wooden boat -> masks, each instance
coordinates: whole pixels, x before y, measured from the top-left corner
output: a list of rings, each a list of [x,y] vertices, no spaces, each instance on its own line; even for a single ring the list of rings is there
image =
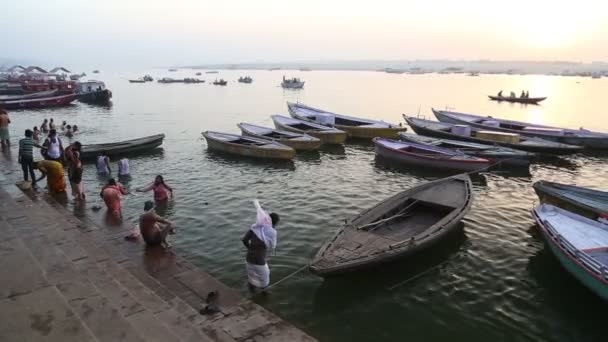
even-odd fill
[[[67,105],[74,101],[76,99],[76,95],[73,93],[69,94],[47,97],[29,99],[25,99],[8,101],[4,101],[0,102],[0,106],[6,109],[23,109],[40,108],[55,107]]]
[[[608,222],[608,192],[570,185],[545,181],[541,180],[534,183],[533,187],[541,202],[553,205],[591,219],[596,220],[600,219]]]
[[[210,149],[232,154],[248,157],[267,159],[290,160],[295,157],[295,150],[290,147],[274,141],[218,132],[206,131],[202,133],[207,142],[209,150]]]
[[[194,84],[203,83],[206,81],[204,80],[203,80],[195,78],[185,78],[184,77],[183,82],[189,84]]]
[[[129,80],[130,83],[146,83],[147,81],[143,79],[137,79],[133,80]]]
[[[355,117],[343,115],[325,111],[298,103],[287,102],[288,109],[291,116],[297,119],[308,121],[336,128],[346,132],[351,137],[356,138],[371,139],[375,137],[398,138],[399,132],[407,131],[407,128],[381,121]]]
[[[149,151],[161,145],[165,136],[163,133],[155,135],[129,140],[119,142],[98,144],[93,144],[83,145],[82,148],[81,159],[93,160],[103,152],[112,157],[139,152]]]
[[[225,86],[227,85],[227,81],[222,79],[218,80],[216,80],[212,83],[215,85]]]
[[[248,84],[252,83],[253,79],[250,77],[248,76],[244,76],[246,77],[239,77],[238,82],[240,83],[244,83]]]
[[[546,99],[546,97],[527,97],[529,98],[516,97],[498,96],[488,95],[489,99],[495,101],[502,102],[502,101],[514,103],[531,104],[537,104],[542,101]]]
[[[323,144],[343,144],[347,137],[347,133],[338,129],[325,126],[314,123],[279,115],[272,115],[271,117],[277,129],[303,134],[307,134],[320,139]]]
[[[453,140],[436,138],[403,132],[398,135],[402,141],[411,142],[452,149],[470,155],[490,160],[494,162],[500,162],[502,166],[521,166],[528,167],[534,154],[506,147]]]
[[[375,150],[376,154],[380,156],[398,163],[427,168],[433,168],[445,170],[470,171],[484,170],[494,163],[490,160],[472,156],[456,151],[450,149],[415,143],[382,138],[374,138]]]
[[[358,271],[410,256],[433,246],[457,228],[459,223],[469,210],[473,200],[472,184],[467,174],[461,174],[422,184],[397,194],[364,211],[348,223],[333,236],[325,242],[311,262],[310,267],[311,272],[323,277]]]
[[[458,127],[458,125],[410,117],[403,115],[408,125],[418,134],[426,136],[484,144],[491,144],[508,147],[524,151],[546,154],[554,154],[559,155],[576,153],[582,151],[583,147],[559,143],[538,138],[522,136],[518,135],[516,141],[510,141],[492,140],[491,135],[487,135],[479,134],[485,131],[467,125]],[[457,129],[465,128],[469,130],[468,134],[455,133]]]
[[[241,130],[243,135],[262,139],[275,141],[290,147],[296,150],[317,150],[322,144],[321,140],[306,134],[302,134],[285,131],[244,123],[240,123],[237,125]]]
[[[58,89],[53,89],[49,90],[37,92],[27,94],[13,95],[0,95],[0,103],[4,102],[5,101],[14,101],[26,99],[28,99],[50,97],[58,93]]]
[[[541,204],[531,211],[539,227],[546,244],[567,271],[589,289],[605,300],[608,300],[608,225],[601,223],[548,204]]]
[[[576,145],[591,148],[604,149],[608,149],[608,133],[594,132],[582,128],[578,130],[541,125],[497,118],[490,116],[481,116],[477,115],[431,109],[439,121],[455,124],[464,124],[483,129],[495,131],[515,133],[522,135],[536,137],[571,145]]]

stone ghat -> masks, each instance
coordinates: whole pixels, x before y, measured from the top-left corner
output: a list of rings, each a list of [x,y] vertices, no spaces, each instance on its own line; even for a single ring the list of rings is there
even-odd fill
[[[4,235],[0,243],[0,341],[206,341],[315,341],[315,339],[256,304],[172,252],[157,248],[145,248],[144,244],[124,241],[125,232],[117,233],[78,219],[62,207],[43,200],[33,200],[21,193],[10,194],[0,186],[0,230]],[[199,314],[209,291],[220,291],[219,304],[220,312],[210,315]]]

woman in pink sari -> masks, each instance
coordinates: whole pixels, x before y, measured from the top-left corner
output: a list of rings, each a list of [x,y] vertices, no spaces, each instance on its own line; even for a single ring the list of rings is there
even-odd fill
[[[173,198],[173,189],[165,183],[163,178],[161,175],[157,175],[154,182],[143,188],[136,190],[142,192],[147,192],[152,190],[154,195],[154,200],[157,204],[161,203],[167,203],[168,199]]]

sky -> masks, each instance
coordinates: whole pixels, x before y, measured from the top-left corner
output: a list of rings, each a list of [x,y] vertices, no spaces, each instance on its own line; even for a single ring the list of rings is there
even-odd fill
[[[42,61],[51,64],[129,65],[148,66],[226,63],[321,61],[326,60],[370,60],[457,59],[608,61],[608,1],[516,0],[496,2],[485,0],[431,0],[421,1],[399,0],[304,0],[146,0],[0,0],[2,15],[0,22],[3,43],[0,58],[7,58]]]

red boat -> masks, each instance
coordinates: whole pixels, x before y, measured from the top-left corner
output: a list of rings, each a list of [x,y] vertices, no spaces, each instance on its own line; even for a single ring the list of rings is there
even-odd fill
[[[72,102],[76,99],[76,95],[73,93],[63,95],[48,97],[28,99],[24,99],[8,101],[0,101],[0,107],[6,109],[24,109],[39,108],[54,107],[63,106],[68,104]]]

